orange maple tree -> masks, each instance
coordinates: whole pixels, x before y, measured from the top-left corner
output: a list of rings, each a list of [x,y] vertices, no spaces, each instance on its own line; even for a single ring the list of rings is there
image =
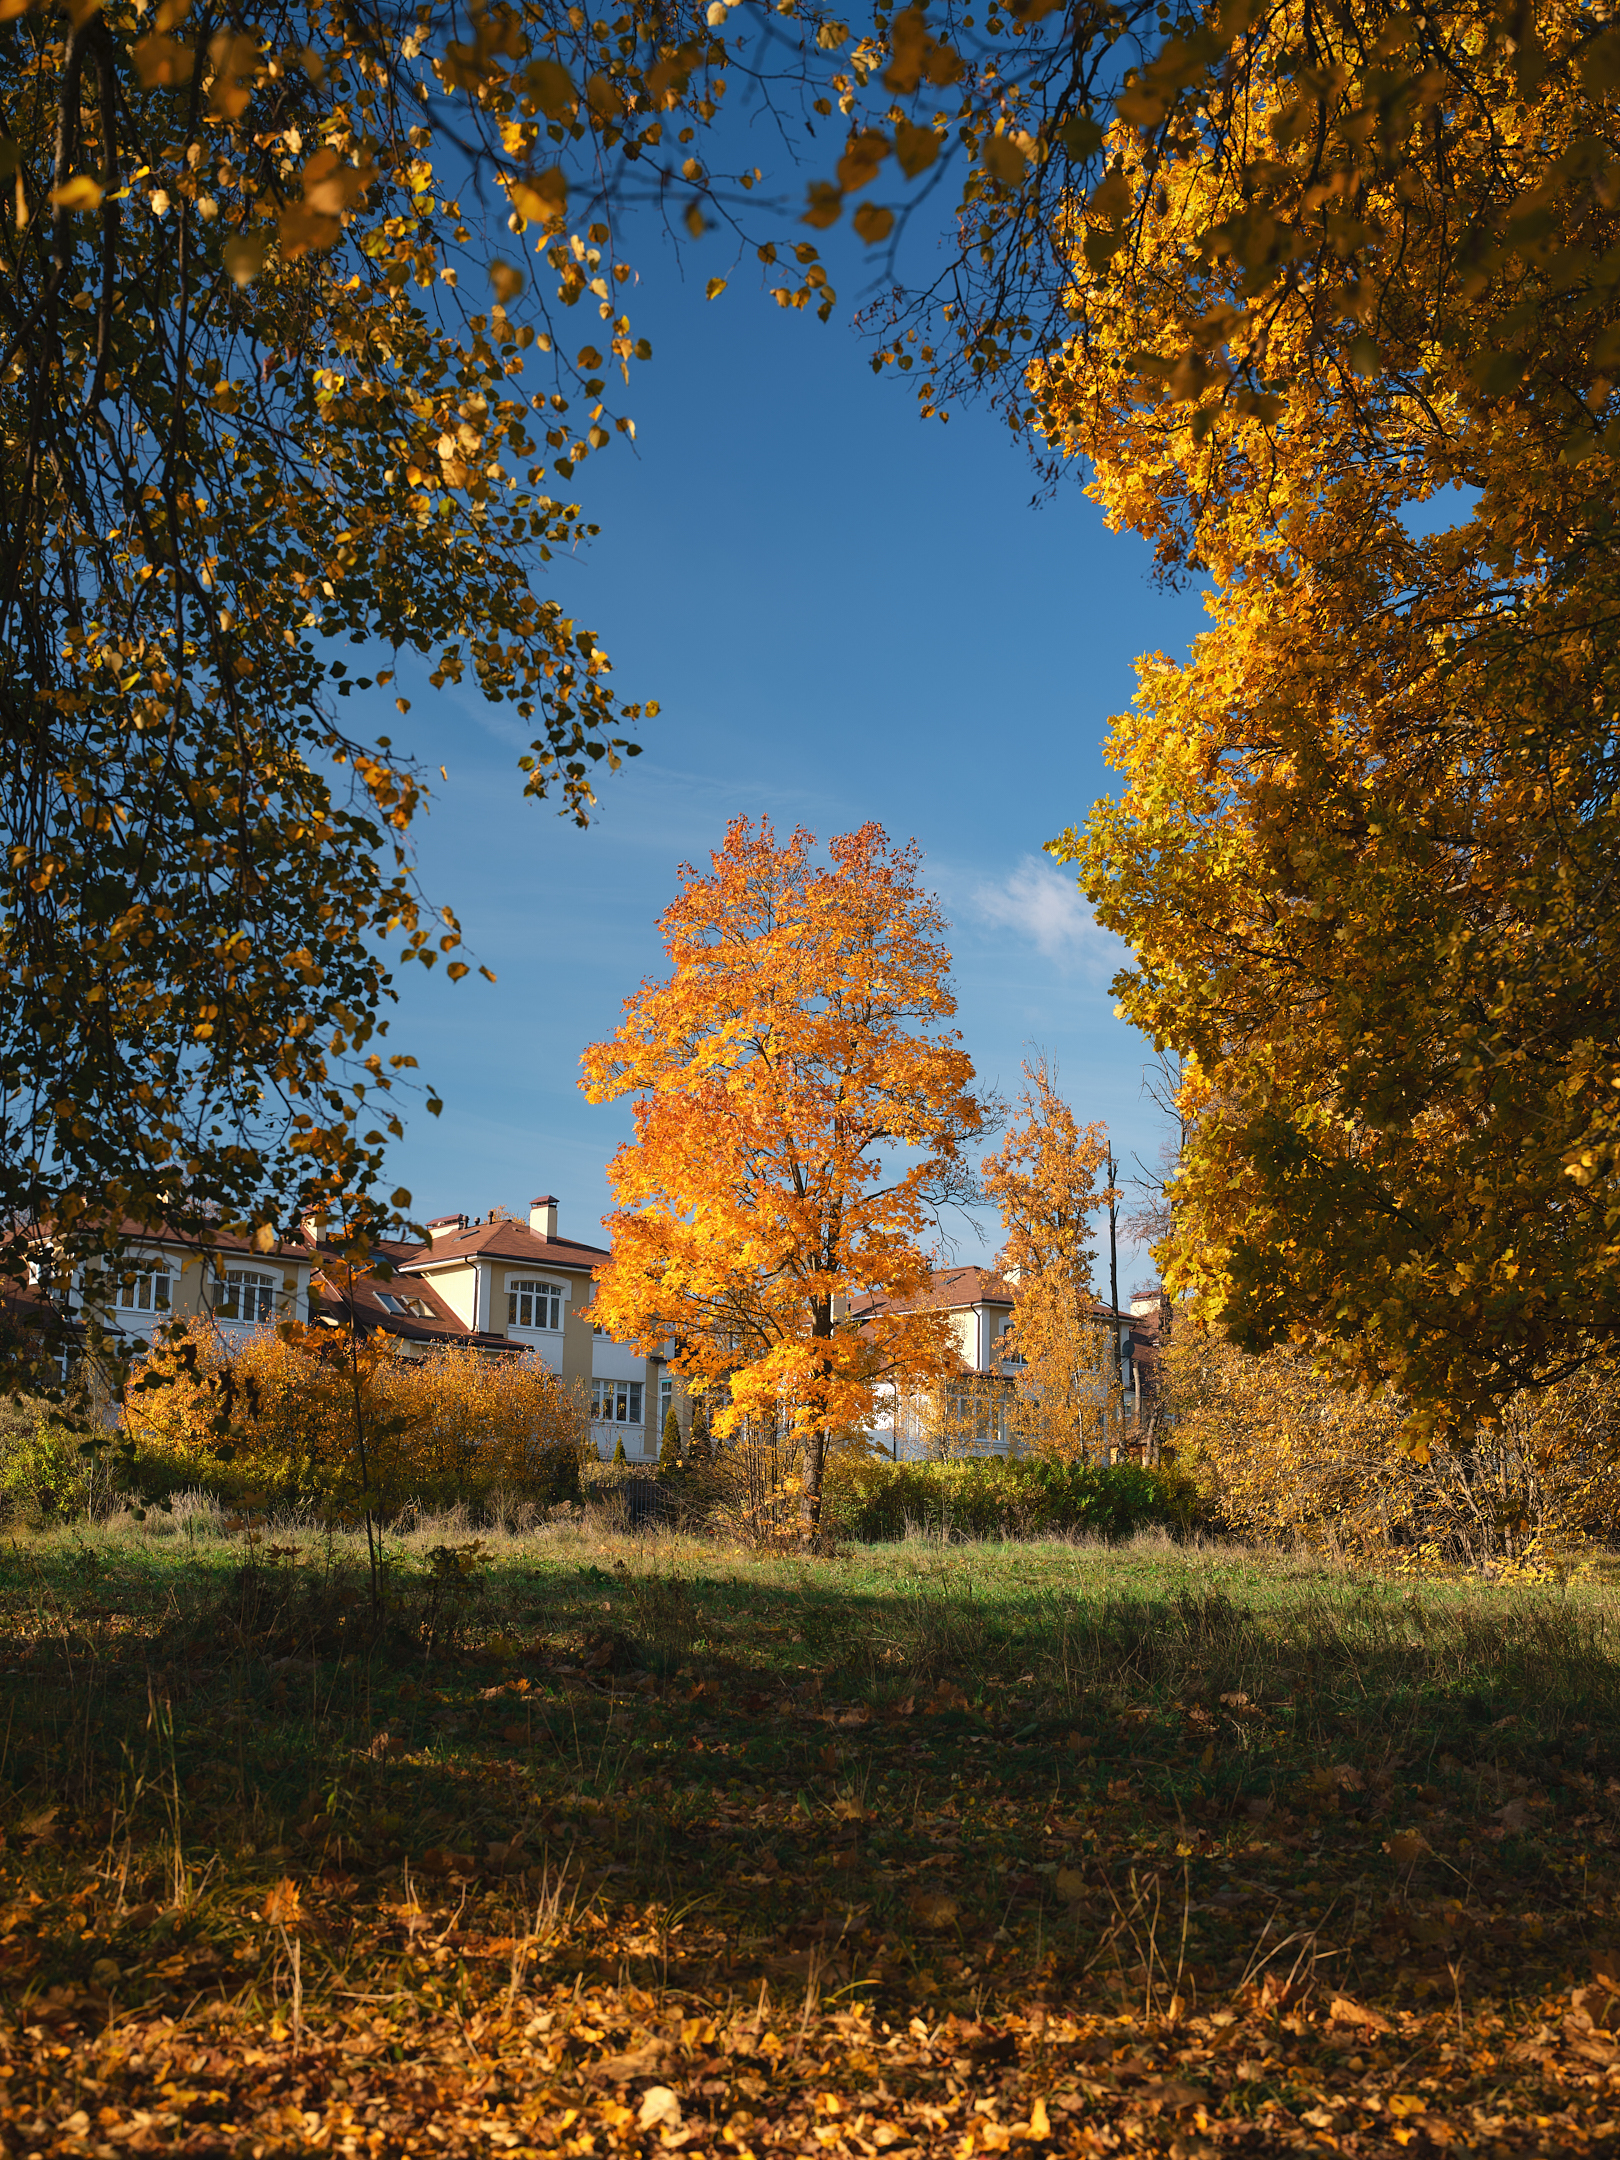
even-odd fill
[[[1112,1160],[1103,1123],[1081,1125],[1058,1089],[1056,1070],[1043,1053],[1024,1063],[1025,1086],[1015,1105],[1023,1120],[1012,1125],[1002,1147],[981,1162],[982,1190],[1001,1213],[1005,1236],[997,1264],[1017,1287],[1017,1303],[1004,1340],[1005,1354],[1015,1361],[1015,1427],[1024,1445],[1064,1460],[1084,1459],[1094,1438],[1106,1447],[1106,1423],[1117,1356],[1092,1288],[1093,1215],[1117,1196],[1111,1184],[1099,1190],[1096,1179]]]
[[[962,1145],[984,1123],[971,1062],[955,1029],[942,915],[919,885],[916,844],[896,848],[875,822],[830,840],[825,862],[803,828],[779,845],[770,823],[736,819],[706,874],[684,864],[681,891],[660,921],[671,975],[641,984],[615,1037],[585,1051],[583,1089],[597,1103],[633,1093],[636,1133],[608,1165],[619,1208],[609,1221],[615,1255],[597,1277],[598,1322],[620,1339],[675,1342],[674,1366],[713,1401],[717,1437],[754,1423],[793,1435],[802,1445],[801,1521],[817,1528],[829,1435],[870,1420],[878,1380],[921,1381],[944,1370],[952,1353],[938,1313],[893,1310],[925,1285],[931,1265],[922,1240],[940,1208],[970,1189]],[[863,1322],[850,1314],[850,1301],[875,1296],[884,1308]]]

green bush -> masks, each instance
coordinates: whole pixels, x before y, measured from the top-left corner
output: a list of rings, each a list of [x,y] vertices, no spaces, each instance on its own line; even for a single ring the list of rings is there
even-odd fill
[[[1082,1531],[1113,1538],[1156,1524],[1185,1528],[1193,1515],[1194,1495],[1189,1480],[1175,1469],[1124,1463],[1105,1468],[1035,1459],[980,1458],[922,1462],[842,1461],[830,1467],[824,1498],[824,1520],[833,1534],[866,1543],[901,1538],[911,1525],[967,1537],[1031,1538]]]
[[[52,1404],[24,1397],[0,1405],[0,1520],[42,1524],[73,1519],[90,1511],[97,1499],[109,1496],[113,1478],[101,1455],[83,1452],[84,1434],[62,1426]]]

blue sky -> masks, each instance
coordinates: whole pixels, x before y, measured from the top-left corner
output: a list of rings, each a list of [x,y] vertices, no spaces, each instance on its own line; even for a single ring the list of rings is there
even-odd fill
[[[564,1231],[591,1239],[611,1201],[604,1164],[630,1126],[625,1106],[590,1107],[576,1088],[581,1047],[613,1030],[624,998],[662,962],[655,927],[683,858],[702,861],[737,813],[830,834],[872,819],[923,849],[925,878],[950,919],[960,1026],[983,1081],[1010,1094],[1031,1044],[1052,1052],[1078,1116],[1107,1120],[1122,1158],[1154,1156],[1161,1126],[1140,1085],[1151,1047],[1113,1016],[1108,982],[1122,951],[1091,922],[1070,877],[1040,851],[1110,784],[1101,749],[1110,716],[1130,704],[1135,655],[1156,648],[1180,654],[1203,620],[1197,596],[1155,589],[1145,546],[1110,532],[1077,485],[1038,505],[1027,459],[988,411],[958,411],[947,426],[922,422],[899,380],[874,377],[845,307],[826,325],[769,304],[745,272],[711,305],[701,283],[719,264],[700,251],[686,272],[667,253],[642,261],[632,323],[655,344],[625,399],[639,433],[585,465],[575,484],[602,533],[586,555],[547,572],[558,597],[607,644],[621,696],[661,701],[641,757],[601,783],[599,822],[583,833],[521,795],[519,723],[466,689],[419,687],[402,739],[449,772],[417,837],[427,893],[456,906],[473,956],[499,978],[453,985],[412,972],[390,1030],[446,1099],[439,1121],[416,1109],[391,1164],[420,1218],[558,1193]],[[995,1220],[957,1226],[957,1259],[987,1262],[997,1241]],[[1147,1271],[1140,1255],[1121,1252],[1122,1291]]]

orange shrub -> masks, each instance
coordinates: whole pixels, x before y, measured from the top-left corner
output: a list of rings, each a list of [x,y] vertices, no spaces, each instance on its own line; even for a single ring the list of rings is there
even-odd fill
[[[208,1320],[172,1327],[126,1392],[125,1417],[144,1483],[156,1486],[206,1485],[234,1499],[355,1509],[367,1502],[388,1512],[413,1499],[432,1505],[482,1498],[500,1487],[541,1500],[576,1498],[588,1427],[585,1399],[532,1358],[491,1356],[450,1347],[415,1358],[381,1331],[357,1343],[345,1332],[291,1325],[259,1331],[227,1347]]]

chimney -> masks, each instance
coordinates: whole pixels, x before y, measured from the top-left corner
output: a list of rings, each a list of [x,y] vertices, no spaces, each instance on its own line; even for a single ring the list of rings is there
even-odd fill
[[[549,1241],[557,1236],[558,1224],[558,1201],[556,1196],[546,1195],[534,1199],[530,1204],[529,1225],[533,1234]]]
[[[435,1246],[445,1239],[468,1227],[466,1214],[456,1214],[433,1219],[427,1225],[431,1244]]]

